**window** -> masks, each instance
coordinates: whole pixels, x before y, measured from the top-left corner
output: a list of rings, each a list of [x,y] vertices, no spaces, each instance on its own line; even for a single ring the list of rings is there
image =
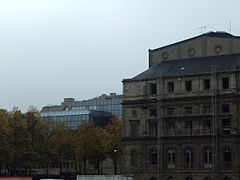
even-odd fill
[[[225,89],[229,89],[229,78],[222,78],[222,88]]]
[[[189,176],[186,178],[184,179],[186,180],[193,180],[193,178]]]
[[[185,114],[192,114],[192,107],[185,107]]]
[[[211,124],[211,120],[209,119],[203,119],[203,134],[208,135],[212,134],[211,133],[211,129],[212,125]]]
[[[132,150],[131,153],[131,164],[132,166],[136,166],[138,164],[138,160],[137,151],[136,150]]]
[[[167,111],[167,115],[175,115],[175,108],[168,108]]]
[[[188,91],[192,91],[192,81],[185,81],[185,90]]]
[[[149,111],[150,117],[156,117],[157,115],[157,110],[155,109],[150,109]]]
[[[222,107],[222,113],[225,114],[230,112],[230,108],[229,104],[223,104]]]
[[[168,177],[167,180],[173,180],[173,177]]]
[[[224,179],[222,180],[230,180],[232,179],[228,177],[224,177]]]
[[[204,180],[213,180],[209,177],[205,177]]]
[[[229,118],[225,118],[221,120],[223,121],[222,122],[223,134],[230,134],[231,130],[231,126],[230,119]]]
[[[132,110],[132,118],[136,118],[137,116],[136,110]]]
[[[204,79],[203,82],[203,89],[206,90],[210,90],[210,80],[208,79]]]
[[[231,152],[229,148],[227,147],[225,147],[223,153],[223,167],[226,168],[231,168]]]
[[[150,180],[157,180],[157,178],[155,177],[151,177]]]
[[[175,168],[176,163],[175,156],[175,151],[173,149],[169,149],[167,152],[167,168]]]
[[[208,148],[206,148],[204,152],[204,168],[212,168],[213,166],[212,151]]]
[[[158,164],[158,154],[157,149],[151,149],[150,151],[149,158],[150,164]]]
[[[192,135],[192,121],[185,121],[184,124],[185,132],[184,130],[184,135],[188,136]]]
[[[202,114],[207,114],[211,112],[211,106],[210,105],[206,105],[202,107]]]
[[[130,122],[131,130],[131,136],[133,137],[137,137],[138,135],[138,123],[136,122]]]
[[[149,135],[152,137],[156,137],[157,135],[157,122],[150,122],[149,125]]]
[[[174,92],[174,82],[168,82],[168,92]]]
[[[155,83],[151,83],[150,86],[150,94],[156,94],[157,90],[156,85]]]
[[[174,136],[175,132],[175,122],[174,121],[170,121],[166,123],[166,130],[167,128],[166,135],[169,136]]]
[[[193,159],[194,161],[193,157],[193,153],[191,149],[187,149],[185,152],[185,168],[189,169],[193,168]]]

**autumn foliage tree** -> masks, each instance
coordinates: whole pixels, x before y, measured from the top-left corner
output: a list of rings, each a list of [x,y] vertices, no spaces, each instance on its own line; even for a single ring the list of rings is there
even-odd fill
[[[83,121],[77,129],[69,129],[63,122],[53,123],[55,122],[50,123],[42,120],[38,112],[35,108],[31,108],[28,112],[23,113],[16,108],[10,112],[3,109],[0,109],[0,160],[0,172],[5,174],[3,175],[15,175],[18,170],[22,171],[22,175],[29,175],[37,168],[45,168],[48,175],[48,168],[52,165],[56,165],[59,169],[60,174],[63,174],[63,165],[67,166],[67,171],[70,167],[69,164],[75,164],[75,169],[79,171],[83,170],[83,173],[87,173],[87,169],[90,167],[95,169],[99,174],[102,173],[102,162],[107,158],[112,158],[116,173],[117,161],[121,154],[122,121],[115,117],[111,119],[106,127],[97,127],[92,121]]]

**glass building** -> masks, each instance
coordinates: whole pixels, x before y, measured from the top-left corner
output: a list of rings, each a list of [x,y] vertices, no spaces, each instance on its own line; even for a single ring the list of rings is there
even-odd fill
[[[99,111],[103,111],[112,113],[114,115],[119,116],[117,117],[122,118],[122,95],[117,95],[114,93],[112,93],[109,95],[104,94],[98,97],[92,99],[80,101],[76,101],[72,98],[66,98],[65,97],[64,102],[61,103],[63,107],[70,110],[87,109],[95,110]]]
[[[44,120],[56,122],[57,121],[64,121],[68,127],[74,129],[78,127],[80,125],[81,121],[90,120],[94,121],[95,124],[99,126],[104,126],[104,125],[108,119],[114,115],[120,118],[122,118],[122,95],[116,95],[116,93],[110,93],[110,95],[102,94],[101,96],[91,99],[87,100],[77,101],[76,102],[74,98],[64,98],[64,100],[60,105],[44,106],[41,111],[40,115]]]
[[[57,111],[41,112],[40,115],[45,121],[49,121],[56,122],[62,121],[65,122],[66,126],[72,129],[75,129],[80,125],[82,121],[93,121],[96,126],[103,126],[107,125],[108,121],[112,116],[112,114],[111,113],[93,110],[89,110],[85,109],[86,110],[77,109],[79,110],[75,110]]]

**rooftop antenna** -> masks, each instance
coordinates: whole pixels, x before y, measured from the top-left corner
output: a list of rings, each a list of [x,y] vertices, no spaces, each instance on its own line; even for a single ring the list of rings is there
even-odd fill
[[[207,27],[208,26],[204,26],[194,29],[197,30],[201,30],[201,34],[203,34],[203,31],[205,31]]]
[[[230,35],[231,33],[232,27],[231,22],[231,18],[229,24],[230,28],[229,26],[230,30]]]

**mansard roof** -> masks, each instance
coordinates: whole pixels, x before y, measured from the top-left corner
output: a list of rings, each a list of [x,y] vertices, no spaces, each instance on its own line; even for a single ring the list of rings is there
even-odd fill
[[[214,68],[215,73],[216,72],[233,72],[237,70],[240,70],[240,54],[233,54],[229,55],[214,56],[202,57],[198,57],[189,59],[184,59],[174,60],[164,61],[154,66],[140,74],[131,79],[125,80],[126,81],[142,80],[158,78],[171,77],[179,77],[183,76],[196,75],[207,74],[212,73]]]

